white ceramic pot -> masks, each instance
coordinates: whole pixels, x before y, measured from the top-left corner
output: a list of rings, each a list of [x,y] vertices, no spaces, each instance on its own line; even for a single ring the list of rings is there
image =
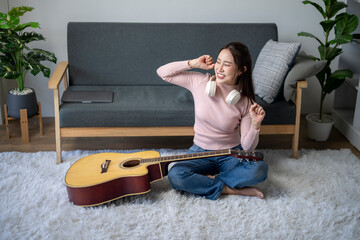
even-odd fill
[[[323,118],[325,119],[325,122],[322,122],[318,121],[319,117],[318,118],[319,114],[317,113],[311,113],[306,116],[306,118],[308,126],[308,137],[316,141],[326,141],[328,138],[330,134],[332,127],[333,126],[335,122],[335,118],[330,115],[326,114],[323,114]]]

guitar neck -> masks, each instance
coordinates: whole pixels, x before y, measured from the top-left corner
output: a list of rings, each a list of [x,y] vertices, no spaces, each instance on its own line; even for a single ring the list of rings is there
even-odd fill
[[[177,155],[160,157],[156,158],[152,158],[144,159],[141,160],[141,163],[148,163],[163,162],[167,162],[167,163],[179,161],[196,159],[203,158],[219,156],[230,155],[232,154],[231,148],[226,150],[220,150],[203,152],[187,154]]]

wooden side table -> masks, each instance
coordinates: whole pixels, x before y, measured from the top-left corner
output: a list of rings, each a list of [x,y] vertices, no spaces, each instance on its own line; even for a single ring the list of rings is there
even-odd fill
[[[28,122],[28,118],[27,109],[21,109],[20,112],[20,122],[22,139],[22,143],[29,143],[29,139]],[[7,138],[10,139],[9,120],[16,120],[16,118],[9,117],[7,111],[7,106],[8,105],[4,104],[5,118],[6,130],[7,134]],[[39,118],[40,135],[43,136],[43,127],[41,109],[41,103],[39,102],[38,101],[39,111],[36,115],[32,116],[33,117]]]

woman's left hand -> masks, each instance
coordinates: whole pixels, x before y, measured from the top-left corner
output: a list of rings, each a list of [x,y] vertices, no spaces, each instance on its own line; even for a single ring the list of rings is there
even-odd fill
[[[256,129],[258,130],[260,127],[261,123],[263,120],[265,116],[265,112],[263,108],[259,105],[256,103],[252,104],[249,111],[252,122],[252,126]]]

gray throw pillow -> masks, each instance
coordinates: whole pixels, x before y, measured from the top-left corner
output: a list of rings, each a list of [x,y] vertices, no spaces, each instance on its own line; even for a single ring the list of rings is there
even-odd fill
[[[253,77],[255,94],[262,98],[262,99],[268,103],[272,103],[275,99],[279,92],[279,91],[290,68],[293,64],[296,56],[300,48],[300,43],[290,43],[278,42],[271,40],[269,40],[262,49],[256,61],[253,73]]]
[[[295,63],[293,67],[289,72],[285,79],[283,93],[284,91],[284,97],[287,101],[291,100],[295,103],[297,81],[305,79],[315,75],[321,71],[325,66],[327,62],[326,60],[318,61],[314,60],[303,52],[300,52],[296,58]]]

